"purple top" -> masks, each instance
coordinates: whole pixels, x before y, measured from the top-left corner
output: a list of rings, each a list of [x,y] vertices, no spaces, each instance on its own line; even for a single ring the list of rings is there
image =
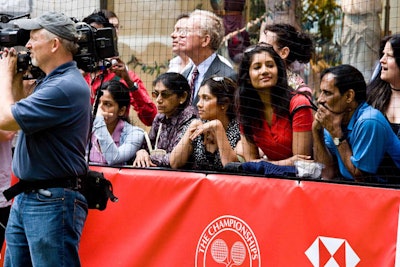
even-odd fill
[[[149,138],[151,142],[153,149],[155,144],[158,130],[161,122],[162,124],[161,130],[157,146],[157,148],[165,150],[167,153],[164,155],[151,155],[150,157],[153,163],[160,167],[170,167],[170,159],[169,161],[170,154],[173,149],[179,142],[181,138],[184,134],[190,123],[193,119],[197,118],[197,110],[192,106],[187,106],[184,110],[180,112],[176,115],[170,118],[166,118],[165,114],[157,114],[153,122],[151,129],[149,133]]]

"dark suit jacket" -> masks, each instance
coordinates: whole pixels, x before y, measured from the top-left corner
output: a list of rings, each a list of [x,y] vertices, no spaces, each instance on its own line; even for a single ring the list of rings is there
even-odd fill
[[[237,81],[237,75],[235,71],[229,66],[227,65],[219,59],[218,54],[211,64],[204,75],[203,79],[205,80],[212,76],[228,77],[235,81]],[[193,67],[183,72],[182,75],[186,77],[189,81],[190,79],[189,75],[194,67],[193,65]],[[193,106],[197,106],[196,105],[199,99],[198,96],[195,96],[194,100],[192,103]],[[200,84],[203,82],[199,80]]]

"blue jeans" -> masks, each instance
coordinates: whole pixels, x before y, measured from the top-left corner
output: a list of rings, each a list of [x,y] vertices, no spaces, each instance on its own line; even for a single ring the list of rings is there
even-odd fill
[[[15,197],[11,210],[6,232],[6,249],[4,267],[12,266],[25,267],[33,266],[38,267],[71,267],[80,266],[78,251],[79,244],[83,228],[88,212],[86,200],[81,193],[69,189],[59,188],[49,188],[46,193],[52,192],[50,197],[48,194],[38,192],[22,193]]]

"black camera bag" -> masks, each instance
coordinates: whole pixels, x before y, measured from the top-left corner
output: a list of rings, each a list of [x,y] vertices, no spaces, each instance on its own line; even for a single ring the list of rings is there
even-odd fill
[[[117,202],[118,198],[113,194],[113,189],[112,185],[110,181],[104,177],[103,173],[91,170],[88,170],[87,176],[82,179],[83,181],[81,193],[84,195],[88,203],[88,209],[97,209],[101,211],[105,209],[109,199],[113,202]]]

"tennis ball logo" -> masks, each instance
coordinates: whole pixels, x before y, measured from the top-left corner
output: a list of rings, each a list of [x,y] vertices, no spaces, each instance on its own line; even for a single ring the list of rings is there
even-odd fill
[[[208,225],[204,230],[199,240],[196,251],[195,267],[203,267],[224,266],[228,267],[232,266],[253,267],[257,267],[261,266],[260,250],[255,236],[251,228],[244,221],[237,217],[229,215],[225,215],[217,218]]]

